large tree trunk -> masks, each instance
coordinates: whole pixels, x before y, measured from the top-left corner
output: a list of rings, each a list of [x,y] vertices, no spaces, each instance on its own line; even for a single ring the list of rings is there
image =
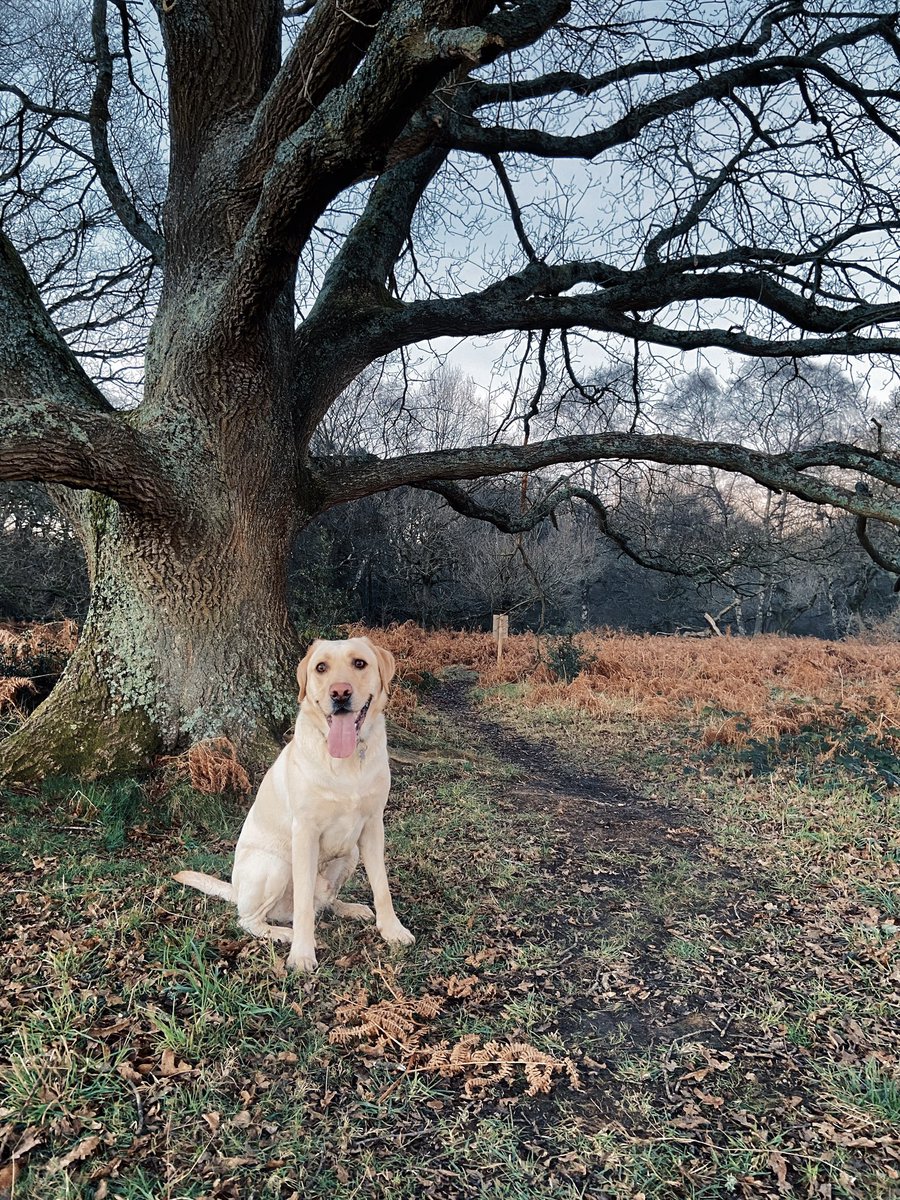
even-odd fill
[[[284,570],[289,541],[288,531],[262,509],[234,513],[211,534],[209,521],[197,537],[177,540],[166,531],[131,524],[112,501],[97,501],[91,503],[89,560],[93,579],[92,601],[80,642],[58,686],[17,733],[0,745],[0,771],[7,781],[21,783],[52,774],[100,775],[145,764],[155,751],[173,751],[200,739],[224,734],[235,740],[244,760],[256,765],[268,759],[294,711],[293,671],[297,648],[285,605]]]
[[[78,647],[56,689],[17,733],[0,745],[0,778],[19,784],[52,774],[101,774],[146,764],[155,752],[169,752],[210,736],[229,735],[246,762],[256,766],[269,759],[294,710],[295,635],[288,618],[285,589],[286,562],[292,540],[303,519],[298,500],[298,455],[287,366],[291,331],[290,306],[282,303],[268,320],[238,339],[209,328],[202,318],[202,300],[210,284],[184,280],[164,296],[151,339],[144,402],[132,417],[135,427],[168,446],[167,483],[174,498],[171,509],[158,516],[89,492],[77,507],[75,518],[85,546],[92,591],[89,613]]]
[[[285,280],[264,310],[240,320],[222,296],[234,289],[235,242],[254,203],[240,189],[234,166],[258,102],[278,65],[279,4],[270,3],[264,21],[251,23],[258,45],[244,46],[241,23],[250,6],[227,9],[237,24],[227,45],[246,58],[246,69],[223,72],[221,112],[185,72],[172,81],[170,186],[165,211],[165,261],[161,296],[146,349],[144,398],[134,413],[118,417],[154,455],[146,473],[138,460],[123,467],[125,482],[113,499],[86,491],[74,519],[84,542],[92,588],[91,605],[80,643],[56,689],[17,733],[0,745],[0,779],[21,782],[54,773],[99,774],[145,764],[155,751],[169,752],[209,736],[231,736],[246,762],[266,761],[294,712],[295,637],[286,610],[285,579],[287,552],[303,519],[292,277]],[[196,52],[193,29],[176,21],[166,26],[175,59]]]

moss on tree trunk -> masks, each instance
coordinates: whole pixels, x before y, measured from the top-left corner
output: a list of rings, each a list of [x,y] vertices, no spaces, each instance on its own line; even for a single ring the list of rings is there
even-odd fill
[[[0,780],[23,785],[56,773],[95,776],[146,766],[156,752],[173,752],[204,738],[225,735],[234,741],[244,762],[255,768],[271,760],[295,710],[294,677],[297,649],[285,602],[284,567],[289,541],[284,525],[262,511],[231,513],[216,523],[208,522],[194,539],[127,519],[113,502],[93,503],[87,522],[88,559],[92,577],[92,601],[80,642],[56,688],[17,732],[0,744]]]

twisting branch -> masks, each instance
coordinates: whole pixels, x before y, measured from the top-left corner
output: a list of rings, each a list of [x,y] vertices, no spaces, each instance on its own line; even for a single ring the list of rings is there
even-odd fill
[[[639,59],[633,62],[617,64],[613,69],[593,76],[586,76],[570,71],[557,71],[533,78],[505,80],[499,83],[474,82],[468,90],[473,107],[513,103],[555,96],[568,92],[583,97],[591,96],[612,85],[621,86],[627,81],[643,78],[654,78],[685,71],[694,71],[736,58],[753,58],[770,42],[776,26],[802,13],[802,3],[790,3],[778,8],[770,8],[759,22],[759,33],[755,39],[749,39],[749,34],[758,19],[754,13],[750,26],[739,39],[716,46],[708,46],[687,54]]]
[[[474,498],[469,492],[455,484],[442,480],[430,480],[414,484],[416,488],[429,491],[442,497],[448,505],[461,515],[490,523],[502,532],[513,535],[531,531],[547,518],[552,517],[557,507],[572,495],[572,488],[551,489],[541,501],[525,510],[516,512],[494,507]]]
[[[818,72],[853,95],[869,117],[877,114],[863,92],[822,61],[825,55],[841,48],[848,48],[874,36],[886,37],[893,31],[899,18],[896,13],[889,13],[825,39],[804,55],[771,55],[712,74],[669,93],[635,105],[610,125],[585,134],[569,135],[505,126],[484,126],[476,118],[458,113],[433,113],[439,124],[438,141],[447,147],[483,153],[512,151],[544,157],[591,159],[608,150],[635,140],[643,130],[667,117],[690,110],[704,100],[722,100],[745,88],[754,89],[794,82],[799,71]],[[470,93],[471,107],[517,99],[515,82],[510,87],[486,92],[476,84]],[[579,90],[585,95],[599,89],[599,81],[584,80]]]
[[[495,171],[508,204],[513,225],[526,256],[530,262],[538,262],[538,256],[529,238],[525,229],[521,211],[500,154],[492,154],[488,157]]]
[[[880,568],[897,576],[894,586],[894,592],[900,592],[900,561],[891,557],[873,542],[868,532],[868,519],[863,516],[858,516],[855,525],[855,530],[858,541],[869,556]],[[856,486],[857,493],[866,496],[871,494],[869,487],[864,481],[859,481]]]
[[[150,252],[157,266],[163,265],[165,246],[162,235],[145,220],[124,188],[114,164],[109,144],[110,100],[113,88],[113,60],[109,45],[107,25],[107,0],[94,0],[91,27],[97,76],[89,113],[89,127],[94,159],[98,176],[115,213],[127,231]]]
[[[648,557],[635,548],[623,533],[612,528],[609,521],[608,509],[595,494],[586,489],[575,487],[569,489],[571,496],[580,499],[590,507],[596,520],[600,532],[610,541],[614,543],[623,554],[638,565],[646,569],[674,576],[707,576],[708,572],[691,568],[686,565],[678,567]]]
[[[900,561],[888,558],[872,541],[867,531],[867,518],[859,517],[856,522],[856,531],[859,542],[876,564],[884,570],[900,576]],[[900,591],[900,579],[894,589]]]
[[[738,262],[747,252],[739,250],[705,260],[700,255],[627,271],[603,261],[575,262],[552,265],[536,262],[484,290],[453,297],[423,300],[397,307],[378,324],[378,352],[383,353],[417,341],[443,336],[476,335],[510,330],[563,329],[579,326],[685,350],[716,346],[754,357],[789,357],[834,354],[900,353],[900,336],[863,336],[859,331],[900,320],[900,302],[858,303],[840,309],[794,292],[760,269],[712,270],[708,268]],[[826,336],[758,337],[738,327],[669,328],[653,320],[638,319],[634,314],[688,301],[741,299],[788,321],[796,330]],[[565,296],[560,294],[586,282],[595,286],[594,292]]]
[[[568,485],[551,488],[540,502],[523,511],[515,512],[486,504],[455,484],[439,480],[420,483],[414,486],[441,496],[450,507],[465,517],[486,522],[507,534],[516,535],[531,531],[548,518],[555,523],[555,515],[561,505],[574,499],[581,500],[591,509],[601,534],[618,548],[622,554],[643,568],[677,577],[708,579],[714,576],[708,568],[697,568],[685,563],[676,566],[644,554],[632,544],[625,534],[611,526],[608,509],[596,494],[579,486]]]
[[[313,465],[314,482],[322,508],[394,487],[528,472],[553,464],[610,460],[648,461],[672,465],[707,466],[742,474],[775,491],[785,491],[812,503],[829,505],[862,516],[900,526],[900,498],[878,497],[805,472],[808,467],[829,465],[898,484],[900,480],[900,463],[848,444],[830,443],[804,451],[769,454],[727,442],[702,442],[676,436],[615,432],[557,438],[525,445],[495,445],[435,451],[384,459],[346,460],[329,477],[323,471],[324,459]]]

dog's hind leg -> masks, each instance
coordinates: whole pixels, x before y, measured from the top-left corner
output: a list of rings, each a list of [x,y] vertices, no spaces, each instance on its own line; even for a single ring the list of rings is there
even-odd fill
[[[286,892],[289,912],[292,881],[290,863],[273,855],[265,854],[257,858],[251,871],[242,871],[238,880],[234,884],[239,926],[254,937],[291,942],[293,935],[291,928],[279,925],[269,925],[268,917],[276,914],[284,920]]]

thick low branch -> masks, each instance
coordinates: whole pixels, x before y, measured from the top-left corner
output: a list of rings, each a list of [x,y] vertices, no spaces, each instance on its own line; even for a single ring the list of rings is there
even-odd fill
[[[152,439],[132,428],[121,415],[75,409],[64,403],[15,397],[0,400],[0,480],[36,482],[96,491],[115,499],[126,509],[158,520],[173,517],[179,508],[174,491],[165,483],[164,456]]]
[[[742,474],[773,490],[788,492],[806,501],[841,508],[858,516],[874,518],[900,527],[900,499],[872,496],[862,489],[855,490],[804,472],[812,462],[879,477],[900,471],[900,464],[848,444],[835,443],[796,453],[769,454],[727,442],[703,442],[673,436],[614,432],[558,438],[523,446],[495,445],[428,452],[383,460],[373,458],[346,461],[329,477],[317,470],[320,503],[325,507],[395,487],[527,472],[555,464],[609,460],[646,461],[672,465],[706,466]]]
[[[456,297],[417,301],[399,307],[378,322],[381,353],[424,340],[444,336],[482,335],[512,330],[587,328],[684,350],[716,346],[754,357],[783,357],[840,354],[900,353],[900,336],[863,336],[856,331],[900,321],[900,303],[856,304],[843,309],[815,302],[788,289],[761,270],[693,272],[680,262],[628,272],[601,261],[552,265],[533,263],[520,272],[479,292]],[[666,305],[709,299],[740,299],[786,319],[799,330],[825,335],[820,337],[766,338],[749,334],[740,327],[679,329],[636,318],[633,313],[648,309],[655,312]],[[602,290],[568,296],[556,294],[589,281]]]

